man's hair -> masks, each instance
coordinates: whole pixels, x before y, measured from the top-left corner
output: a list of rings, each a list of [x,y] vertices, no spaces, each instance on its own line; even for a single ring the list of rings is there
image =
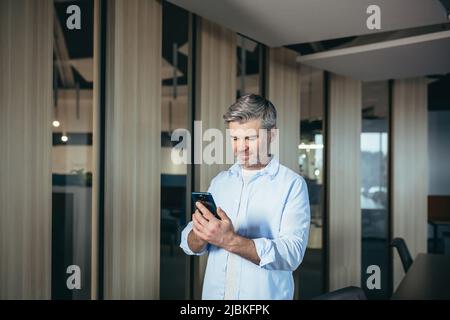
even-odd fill
[[[273,104],[267,99],[259,95],[253,94],[248,94],[242,96],[234,103],[230,106],[228,110],[223,116],[226,123],[238,121],[240,123],[259,119],[261,122],[261,127],[265,129],[271,129],[276,127],[276,110]]]

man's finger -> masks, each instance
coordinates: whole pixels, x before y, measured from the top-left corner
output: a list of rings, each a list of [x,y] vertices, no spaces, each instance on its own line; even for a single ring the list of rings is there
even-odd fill
[[[203,213],[204,211],[208,211],[208,209],[199,201],[198,200],[195,204],[198,210],[199,210]]]
[[[200,210],[204,217],[205,218],[209,221],[211,221],[213,219],[217,219],[201,202],[197,201],[196,204],[199,210]]]
[[[221,219],[225,221],[229,221],[230,220],[228,216],[226,214],[219,206],[217,209],[217,213]]]
[[[198,212],[193,215],[193,221],[195,218],[195,222],[200,225],[204,227],[205,226],[207,225],[208,221]]]
[[[193,215],[193,226],[198,227],[196,228],[202,231],[204,228],[198,220],[197,216],[195,215]]]
[[[196,213],[196,215],[199,221],[200,220],[202,223],[202,225],[205,225],[210,221],[204,217],[201,212],[197,210]]]
[[[192,230],[194,231],[194,232],[201,240],[206,241],[204,233],[195,226],[197,225],[194,225]]]

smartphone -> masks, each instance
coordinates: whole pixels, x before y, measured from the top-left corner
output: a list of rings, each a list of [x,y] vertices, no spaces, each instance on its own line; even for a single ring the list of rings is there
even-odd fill
[[[221,220],[221,219],[217,213],[217,209],[216,205],[212,196],[209,192],[192,192],[192,194],[193,208],[197,209],[195,203],[198,201],[202,203],[217,219]],[[200,213],[202,212],[199,209]]]

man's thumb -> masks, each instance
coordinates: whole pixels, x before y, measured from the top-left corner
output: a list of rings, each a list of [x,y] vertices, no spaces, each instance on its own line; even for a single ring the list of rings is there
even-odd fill
[[[224,211],[219,207],[217,208],[217,212],[219,216],[222,220],[228,220],[228,217]]]

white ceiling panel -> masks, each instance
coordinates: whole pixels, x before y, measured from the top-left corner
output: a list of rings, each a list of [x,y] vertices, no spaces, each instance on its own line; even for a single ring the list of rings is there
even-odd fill
[[[365,81],[369,81],[406,78],[411,77],[450,73],[450,31],[443,31],[423,35],[359,46],[333,50],[309,55],[299,56],[297,61],[307,65],[326,70],[357,79]]]
[[[171,2],[190,11],[267,45],[273,47],[360,35],[410,28],[447,22],[447,15],[439,0],[168,0]],[[369,15],[365,12],[369,5],[378,5],[381,10],[381,30],[369,30],[366,25],[366,21]]]

